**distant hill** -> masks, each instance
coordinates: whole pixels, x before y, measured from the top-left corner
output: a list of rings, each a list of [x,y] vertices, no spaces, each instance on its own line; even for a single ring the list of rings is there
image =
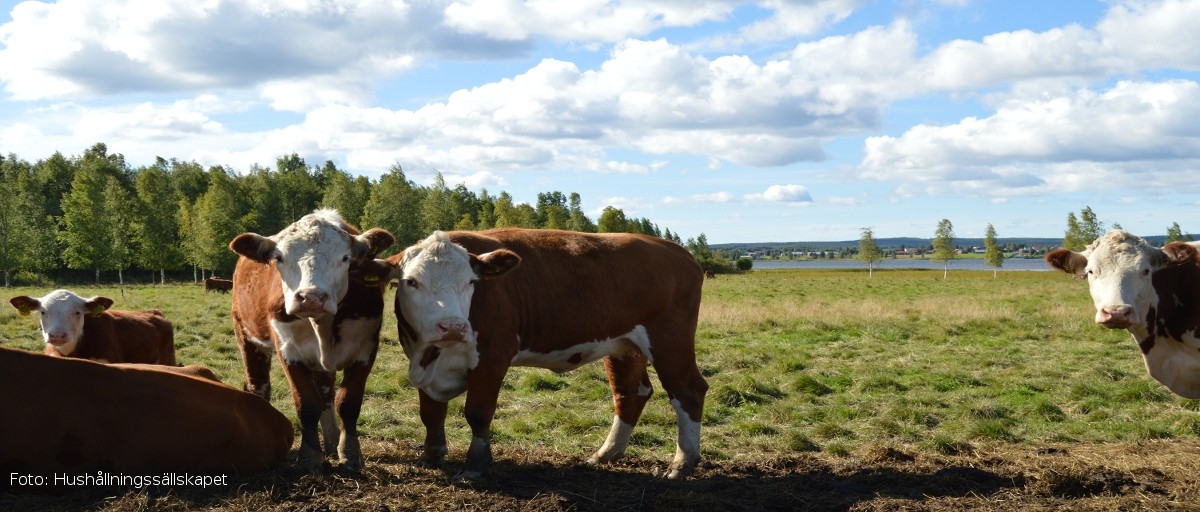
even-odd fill
[[[858,250],[858,239],[841,241],[805,241],[710,244],[711,249],[726,252],[779,252],[838,251],[844,249]],[[1000,247],[1012,246],[1044,249],[1060,247],[1062,243],[1062,238],[1009,237],[996,239]],[[877,238],[876,243],[882,250],[897,250],[903,248],[928,248],[932,246],[932,238],[895,237],[893,238]],[[984,238],[956,238],[954,242],[955,246],[964,248],[984,246]],[[1163,245],[1166,237],[1161,235],[1142,237],[1155,246]]]

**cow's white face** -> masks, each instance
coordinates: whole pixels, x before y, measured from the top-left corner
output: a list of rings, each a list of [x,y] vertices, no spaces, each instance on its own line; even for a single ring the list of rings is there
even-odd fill
[[[418,343],[430,343],[441,346],[474,340],[475,333],[469,321],[470,307],[476,284],[480,279],[491,279],[500,276],[519,265],[520,257],[508,250],[502,249],[476,256],[451,241],[445,233],[437,231],[428,238],[405,250],[392,276],[400,281],[396,298],[398,311],[413,330]]]
[[[41,330],[46,344],[53,347],[62,355],[67,356],[72,354],[83,334],[84,322],[87,315],[98,316],[110,307],[114,301],[105,297],[96,297],[85,299],[67,290],[62,289],[53,291],[39,299],[23,296],[15,297],[9,301],[23,316],[35,311],[40,313]]]
[[[1156,269],[1170,262],[1170,258],[1161,250],[1153,247],[1140,238],[1120,230],[1114,230],[1093,242],[1086,251],[1079,253],[1059,249],[1048,254],[1046,259],[1052,266],[1087,280],[1096,311],[1095,322],[1109,328],[1126,328],[1144,322],[1150,309],[1157,306],[1158,296],[1153,286],[1152,275]]]
[[[256,261],[274,265],[280,276],[285,310],[288,315],[314,319],[337,314],[338,303],[345,297],[349,287],[349,270],[351,263],[370,257],[389,246],[395,240],[384,230],[372,229],[360,236],[353,236],[344,229],[345,223],[333,210],[319,210],[302,218],[270,238],[247,232],[231,241],[230,247],[239,254]]]

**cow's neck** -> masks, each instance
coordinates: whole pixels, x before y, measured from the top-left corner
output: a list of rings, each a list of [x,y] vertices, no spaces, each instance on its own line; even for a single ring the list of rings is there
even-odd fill
[[[1177,394],[1190,398],[1200,398],[1200,339],[1196,338],[1200,323],[1200,267],[1194,264],[1172,265],[1156,271],[1152,279],[1157,300],[1148,310],[1144,322],[1129,328],[1144,356],[1147,369],[1151,376]]]

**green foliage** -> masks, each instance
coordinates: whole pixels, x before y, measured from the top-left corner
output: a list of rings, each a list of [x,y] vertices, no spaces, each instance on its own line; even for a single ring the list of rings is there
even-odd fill
[[[988,224],[986,229],[984,242],[985,248],[985,263],[989,266],[998,268],[1002,266],[1004,257],[997,242],[996,232],[992,224]]]
[[[1090,207],[1085,207],[1077,218],[1074,212],[1069,212],[1067,218],[1067,229],[1064,236],[1063,247],[1075,251],[1081,251],[1104,233],[1104,227]]]
[[[96,270],[115,269],[122,280],[124,269],[158,270],[160,281],[187,264],[197,269],[229,271],[237,257],[227,248],[231,238],[244,230],[270,235],[319,206],[336,209],[347,221],[362,228],[381,227],[391,232],[398,241],[384,257],[425,238],[433,229],[467,230],[500,227],[548,228],[595,232],[600,228],[583,212],[581,195],[556,191],[538,194],[536,205],[517,201],[505,191],[494,197],[485,188],[478,196],[461,183],[451,187],[439,173],[430,187],[415,185],[396,164],[376,182],[365,176],[352,177],[327,160],[322,167],[309,166],[295,153],[277,158],[274,169],[253,165],[242,174],[219,165],[206,170],[196,163],[158,157],[153,164],[130,171],[120,154],[109,154],[104,143],[95,144],[77,158],[57,153],[32,165],[12,155],[0,159],[0,194],[17,199],[0,204],[0,271],[7,279],[13,275],[42,276],[64,267]],[[648,218],[629,219],[618,209],[610,207],[604,228],[609,232],[643,233],[679,241],[679,234],[665,233]]]
[[[1189,233],[1184,233],[1181,228],[1178,222],[1173,222],[1172,226],[1167,229],[1167,233],[1165,241],[1166,243],[1177,242],[1189,242],[1194,240],[1193,236]]]
[[[873,235],[873,231],[868,226],[861,229],[861,236],[859,240],[857,259],[861,261],[873,270],[874,264],[883,258],[883,254],[878,245]]]
[[[735,263],[738,271],[745,272],[750,271],[753,267],[753,259],[749,257],[744,256],[737,259]]]
[[[933,261],[942,262],[945,264],[943,279],[948,271],[948,266],[949,262],[957,257],[957,253],[954,244],[955,235],[953,229],[952,223],[947,219],[942,219],[938,224],[933,241],[933,251],[929,258]]]

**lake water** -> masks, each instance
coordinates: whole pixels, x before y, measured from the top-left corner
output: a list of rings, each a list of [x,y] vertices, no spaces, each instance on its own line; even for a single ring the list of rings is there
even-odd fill
[[[866,265],[855,259],[837,259],[827,260],[819,259],[817,260],[791,261],[755,261],[753,266],[755,270],[774,269],[793,269],[797,268],[818,269],[867,269]],[[945,265],[941,262],[935,262],[925,259],[898,258],[881,260],[875,264],[875,269],[931,269],[942,270]],[[1045,271],[1054,270],[1041,258],[1010,258],[1003,260],[1003,265],[997,270],[1004,271],[1018,270],[1027,271]],[[956,259],[949,263],[949,270],[972,270],[989,271],[994,270],[981,259]]]

